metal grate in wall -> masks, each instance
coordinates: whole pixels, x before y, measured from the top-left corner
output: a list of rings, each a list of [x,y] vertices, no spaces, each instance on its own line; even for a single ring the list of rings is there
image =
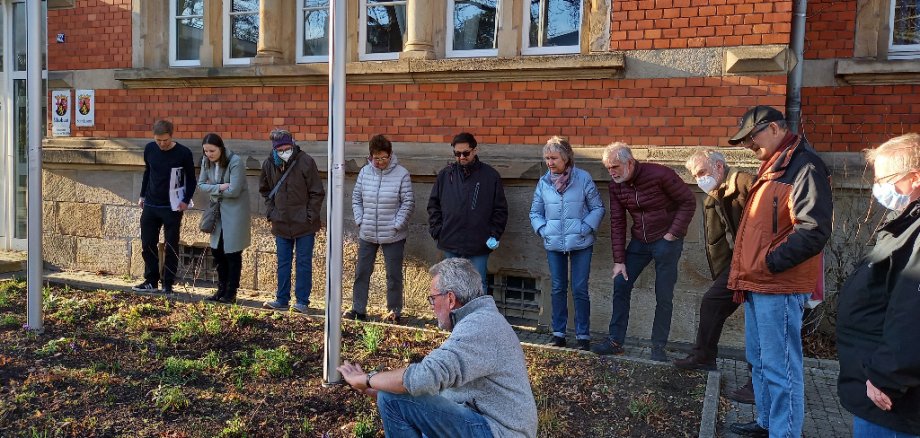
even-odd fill
[[[204,281],[217,282],[217,274],[213,259],[209,247],[205,246],[200,247],[180,245],[179,250],[179,262],[177,278],[183,280],[190,282]]]
[[[499,309],[508,318],[519,318],[533,322],[537,321],[540,310],[539,304],[541,291],[537,287],[537,279],[522,275],[500,274],[495,275],[490,274],[487,278],[489,285],[489,294],[493,296]]]

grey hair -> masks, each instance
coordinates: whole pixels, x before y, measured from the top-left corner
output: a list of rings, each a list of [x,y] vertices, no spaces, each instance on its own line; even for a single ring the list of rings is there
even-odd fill
[[[920,134],[916,133],[908,133],[891,139],[874,149],[870,149],[866,151],[866,158],[868,163],[874,165],[878,160],[883,159],[887,160],[891,164],[900,172],[920,170]]]
[[[574,153],[571,145],[566,137],[558,136],[552,136],[543,147],[543,155],[550,153],[559,153],[561,158],[565,161],[567,168],[574,166]]]
[[[689,157],[685,163],[685,166],[689,172],[693,175],[704,163],[711,167],[715,165],[715,163],[722,163],[724,169],[728,170],[729,168],[724,156],[721,152],[716,151],[712,149],[704,148],[702,149],[698,149]]]
[[[625,164],[634,159],[631,150],[627,144],[623,142],[613,142],[604,149],[602,160],[604,165],[608,166],[612,165],[614,161]]]
[[[772,123],[774,123],[779,127],[777,128],[784,130],[788,130],[788,123],[786,120],[782,119],[781,120],[777,120]]]
[[[291,132],[285,129],[281,128],[276,128],[271,131],[269,138],[270,141],[274,141],[280,139],[286,135],[291,137],[292,141],[295,139]]]
[[[481,276],[474,266],[469,260],[461,258],[448,258],[432,266],[429,270],[429,274],[433,277],[434,285],[434,289],[440,293],[453,292],[459,303],[463,305],[474,299],[483,295]]]

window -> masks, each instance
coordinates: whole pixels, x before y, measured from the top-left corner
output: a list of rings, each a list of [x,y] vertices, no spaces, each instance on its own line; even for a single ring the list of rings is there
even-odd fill
[[[204,19],[204,0],[170,0],[170,66],[200,66],[200,49],[203,41]]]
[[[359,42],[361,60],[380,60],[397,59],[402,51],[406,35],[407,23],[406,0],[361,0],[362,7]]]
[[[493,56],[497,55],[497,35],[499,16],[498,11],[500,0],[449,0],[448,7],[447,36],[447,57],[454,57]]]
[[[536,321],[539,316],[541,291],[537,287],[537,280],[524,273],[511,271],[496,275],[487,275],[489,287],[488,293],[494,297],[497,306],[506,318],[523,320]]]
[[[297,41],[297,62],[301,63],[310,62],[328,62],[330,22],[329,0],[298,0]]]
[[[526,55],[559,54],[580,53],[582,11],[582,0],[525,0],[524,5],[525,9],[524,13],[522,53]]]
[[[920,57],[920,0],[891,0],[891,31],[889,55],[889,59],[907,59]]]
[[[249,64],[251,59],[256,56],[259,34],[259,0],[224,0],[224,57],[224,65],[242,65]]]

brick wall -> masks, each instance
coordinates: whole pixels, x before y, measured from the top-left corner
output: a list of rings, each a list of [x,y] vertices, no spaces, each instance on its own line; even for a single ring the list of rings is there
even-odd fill
[[[783,105],[786,77],[736,77],[522,82],[355,85],[348,86],[347,141],[366,141],[372,134],[387,133],[394,141],[417,142],[446,142],[461,129],[473,131],[481,142],[495,144],[542,144],[550,135],[567,134],[575,144],[602,145],[618,139],[633,144],[668,145],[722,145],[734,129],[745,108],[757,104]],[[202,136],[211,130],[233,139],[263,139],[274,126],[289,126],[302,140],[325,140],[327,127],[327,95],[325,86],[97,90],[96,128],[90,129],[74,128],[73,136],[118,137],[147,137],[152,122],[159,117],[170,117],[184,136]]]
[[[904,133],[920,131],[920,85],[881,85],[877,86],[848,86],[803,88],[803,130],[818,150],[845,152],[858,152],[866,148],[874,147],[890,138]]]
[[[67,70],[113,68],[131,68],[132,31],[131,18],[131,0],[77,0],[74,9],[53,9],[48,11],[48,57],[50,70]],[[55,43],[57,33],[66,33],[66,43]]]
[[[807,7],[807,18],[804,55],[805,59],[819,59],[848,58],[853,56],[856,22],[856,14],[857,2],[853,0],[810,0]]]
[[[611,50],[634,50],[713,47],[768,44],[788,44],[789,38],[792,1],[734,0],[625,0],[612,2],[611,25]]]

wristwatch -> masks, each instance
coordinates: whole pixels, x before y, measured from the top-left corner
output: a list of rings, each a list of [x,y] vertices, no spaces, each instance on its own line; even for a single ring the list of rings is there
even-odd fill
[[[371,379],[374,375],[378,374],[378,371],[375,370],[368,373],[367,372],[366,383],[366,387],[368,388],[372,388],[371,383]]]

